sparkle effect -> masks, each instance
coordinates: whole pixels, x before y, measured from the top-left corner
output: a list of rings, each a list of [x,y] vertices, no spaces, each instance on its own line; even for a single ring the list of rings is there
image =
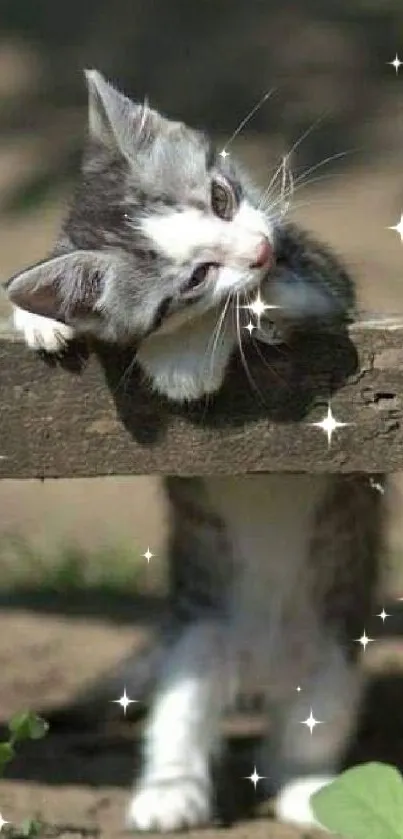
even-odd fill
[[[260,321],[266,310],[273,309],[277,309],[281,307],[274,305],[268,304],[261,298],[260,289],[257,292],[256,298],[252,302],[245,305],[240,306],[240,308],[247,309],[257,318],[257,328],[261,330],[261,325]],[[249,331],[251,335],[251,333],[255,327],[250,320],[249,323],[246,327]]]
[[[253,321],[249,321],[249,323],[245,326],[243,327],[249,332],[250,336],[252,333],[256,328],[256,326],[251,322]]]
[[[395,58],[393,61],[387,62],[387,64],[392,66],[395,68],[396,74],[397,76],[400,67],[403,63],[399,58],[397,54],[397,52]]]
[[[374,640],[375,639],[369,638],[366,634],[365,628],[363,634],[360,638],[354,640],[361,644],[365,653],[366,649],[366,648],[368,644]]]
[[[112,702],[118,704],[122,707],[124,711],[124,715],[126,715],[127,708],[132,704],[137,702],[137,700],[133,700],[128,697],[126,692],[126,688],[124,688],[124,691],[122,696],[117,700],[112,700]]]
[[[393,226],[389,226],[387,229],[396,231],[399,235],[402,243],[403,241],[403,214],[402,212],[400,219],[400,220],[397,224]]]
[[[391,616],[391,615],[385,612],[384,607],[381,612],[376,616],[378,617],[382,620],[384,624],[386,618]]]
[[[344,427],[352,423],[340,422],[334,418],[332,413],[331,406],[329,403],[327,415],[319,422],[314,422],[309,424],[316,427],[317,427],[324,431],[327,435],[328,441],[328,446],[330,449],[332,436],[334,432],[337,428]]]
[[[256,790],[257,785],[260,780],[266,778],[266,776],[260,776],[257,771],[256,767],[255,765],[253,772],[250,776],[244,776],[244,779],[250,780],[253,784]]]
[[[225,160],[226,158],[229,154],[224,147],[219,153],[220,156]]]
[[[148,547],[146,552],[143,555],[144,558],[146,558],[148,565],[151,559],[155,555],[151,552],[150,551],[149,547]]]
[[[312,709],[310,709],[310,713],[309,717],[305,720],[300,722],[308,727],[310,730],[311,735],[316,725],[321,724],[322,724],[323,721],[316,720],[313,715]]]

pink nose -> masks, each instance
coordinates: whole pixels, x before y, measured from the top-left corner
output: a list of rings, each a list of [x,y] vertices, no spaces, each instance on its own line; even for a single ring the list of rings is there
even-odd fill
[[[254,261],[252,262],[250,267],[255,268],[260,268],[265,266],[272,258],[273,251],[271,246],[267,238],[263,237],[260,243],[257,248]]]

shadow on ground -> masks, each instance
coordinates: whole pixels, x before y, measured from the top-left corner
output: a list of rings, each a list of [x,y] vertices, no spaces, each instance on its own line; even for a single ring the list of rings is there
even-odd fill
[[[109,702],[103,709],[88,702],[80,707],[78,714],[74,701],[44,712],[51,725],[49,734],[42,742],[23,743],[16,758],[6,771],[6,779],[25,784],[34,782],[51,787],[75,785],[93,788],[108,787],[128,788],[139,765],[140,755],[140,737],[144,706],[131,706],[125,719],[119,706]],[[368,668],[369,678],[358,731],[346,758],[346,765],[375,760],[391,763],[403,770],[403,718],[401,711],[403,704],[403,607],[395,601],[384,607],[390,616],[384,624],[374,615],[372,626],[366,627],[368,636],[377,640],[372,649],[377,651]],[[248,817],[267,804],[260,801],[251,784],[244,782],[254,764],[254,748],[257,743],[261,721],[259,713],[243,715],[238,714],[228,718],[225,725],[227,747],[220,772],[217,776],[217,817],[219,823],[229,825],[232,821]],[[133,606],[131,620],[144,625],[144,611],[137,611],[133,617]],[[0,724],[0,739],[6,735],[6,719]],[[370,655],[367,650],[364,662],[369,661]]]

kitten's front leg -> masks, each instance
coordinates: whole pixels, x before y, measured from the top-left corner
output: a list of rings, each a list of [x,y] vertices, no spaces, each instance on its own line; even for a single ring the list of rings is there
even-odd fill
[[[219,624],[201,623],[187,630],[170,657],[145,734],[145,761],[143,770],[128,810],[128,826],[138,830],[172,831],[206,824],[211,816],[211,794],[210,761],[218,746],[219,725],[223,708],[226,702],[225,658],[222,629]]]
[[[305,826],[318,826],[310,804],[310,797],[314,792],[330,783],[340,770],[341,760],[354,728],[363,685],[363,675],[359,666],[346,660],[343,649],[336,643],[329,643],[323,650],[322,661],[315,674],[308,678],[301,692],[295,695],[292,701],[286,699],[272,708],[272,724],[269,738],[263,744],[258,760],[264,774],[277,789],[276,816],[280,821]],[[320,724],[311,731],[301,723],[309,717],[311,712]]]
[[[68,343],[74,336],[74,331],[72,327],[50,318],[46,318],[32,313],[14,306],[13,311],[13,324],[14,328],[17,332],[21,333],[28,347],[36,351],[43,350],[49,353],[58,353],[64,350]]]

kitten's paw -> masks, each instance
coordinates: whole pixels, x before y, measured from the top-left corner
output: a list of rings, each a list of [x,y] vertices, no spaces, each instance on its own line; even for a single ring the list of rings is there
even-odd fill
[[[210,797],[208,783],[204,780],[182,776],[175,779],[163,780],[152,782],[142,782],[130,803],[127,816],[127,827],[139,831],[154,831],[167,832],[202,826],[208,823],[211,817]]]
[[[42,350],[49,353],[59,353],[63,351],[69,341],[73,339],[74,335],[74,331],[72,327],[52,319],[33,314],[19,308],[15,307],[13,313],[13,324],[16,331],[22,334],[27,345],[31,349],[37,351]]]
[[[317,821],[314,816],[310,803],[310,796],[317,791],[331,782],[335,776],[305,776],[289,782],[281,789],[277,797],[275,807],[276,816],[278,820],[287,823],[293,823],[302,826],[320,827],[324,829]]]

